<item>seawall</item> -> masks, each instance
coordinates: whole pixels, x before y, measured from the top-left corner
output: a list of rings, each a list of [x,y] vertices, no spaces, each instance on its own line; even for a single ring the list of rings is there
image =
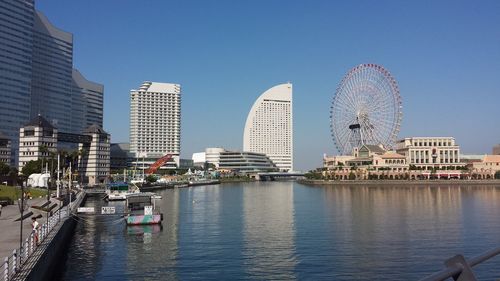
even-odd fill
[[[379,186],[412,185],[451,185],[462,186],[466,185],[487,186],[485,185],[494,186],[500,186],[500,180],[339,180],[332,181],[326,180],[314,180],[303,179],[296,181],[304,185],[325,186],[355,185],[366,186],[374,186],[381,187]]]

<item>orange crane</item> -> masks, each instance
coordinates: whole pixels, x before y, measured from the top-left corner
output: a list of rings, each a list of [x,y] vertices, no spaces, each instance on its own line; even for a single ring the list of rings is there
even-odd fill
[[[154,174],[160,167],[173,158],[174,157],[170,154],[168,154],[163,156],[151,165],[145,173],[149,175]]]

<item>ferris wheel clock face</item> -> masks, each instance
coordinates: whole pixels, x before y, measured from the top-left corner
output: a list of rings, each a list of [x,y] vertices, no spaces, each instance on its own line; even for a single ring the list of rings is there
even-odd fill
[[[330,126],[333,140],[339,152],[344,155],[350,155],[354,147],[359,147],[364,144],[383,145],[387,150],[394,146],[399,131],[402,118],[402,104],[398,86],[396,81],[384,67],[374,64],[362,64],[351,69],[341,81],[335,93],[330,109]]]

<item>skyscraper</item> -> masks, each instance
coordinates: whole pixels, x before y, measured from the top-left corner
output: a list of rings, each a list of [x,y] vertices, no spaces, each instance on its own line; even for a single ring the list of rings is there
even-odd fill
[[[292,84],[288,83],[278,85],[271,88],[264,92],[254,103],[248,115],[244,129],[243,146],[244,151],[263,153],[267,155],[281,171],[293,171],[293,130],[292,97]]]
[[[72,104],[71,125],[73,133],[80,133],[90,126],[97,125],[102,128],[103,126],[103,99],[104,85],[92,82],[86,79],[77,69],[73,69],[72,76]]]
[[[33,40],[34,4],[32,0],[1,0],[0,5],[0,25],[0,71],[0,129],[11,142],[10,165],[15,165],[14,161],[17,157],[17,149],[19,145],[19,128],[30,120],[32,62]]]
[[[0,6],[0,54],[0,120],[0,129],[11,141],[11,165],[17,166],[19,143],[19,128],[40,114],[62,132],[80,134],[88,125],[96,124],[102,127],[102,104],[103,86],[85,80],[77,70],[73,71],[73,35],[57,28],[40,12],[35,10],[33,0],[1,0]]]
[[[32,65],[31,117],[41,115],[61,131],[71,133],[80,133],[82,132],[73,130],[71,122],[71,109],[72,91],[72,80],[73,38],[72,34],[61,30],[52,25],[44,15],[40,12],[36,10],[34,18],[34,27]]]
[[[181,124],[181,88],[179,84],[162,83],[154,82],[144,82],[138,90],[131,90],[130,95],[130,104],[131,108],[130,119],[130,152],[135,154],[139,158],[145,157],[150,159],[159,158],[167,154],[173,155],[177,165],[179,165]]]

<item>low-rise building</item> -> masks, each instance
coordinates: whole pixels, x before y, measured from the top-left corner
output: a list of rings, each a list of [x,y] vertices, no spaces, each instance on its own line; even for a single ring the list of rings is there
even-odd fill
[[[276,172],[280,170],[265,154],[261,153],[248,152],[230,151],[226,150],[223,148],[206,148],[205,152],[193,153],[193,161],[198,161],[194,163],[198,163],[204,159],[206,164],[211,164],[218,170],[236,172],[234,173],[246,174],[264,172]]]
[[[45,118],[39,115],[20,128],[19,149],[19,172],[30,161],[35,161],[39,159],[47,159],[52,154],[57,154],[57,144],[58,130],[48,122]]]
[[[83,181],[91,185],[105,183],[108,181],[110,174],[110,135],[97,125],[92,125],[85,130],[84,135],[87,135],[91,137],[91,143],[79,143],[79,150],[86,152],[79,156],[79,165],[78,170],[82,175]]]
[[[382,146],[376,145],[364,145],[359,148],[354,148],[351,156],[324,156],[323,160],[324,176],[331,179],[371,179],[388,178],[397,179],[410,176],[407,174],[409,167],[406,161],[406,157],[393,151],[386,151]]]
[[[482,179],[489,179],[494,178],[496,172],[500,171],[500,155],[484,155],[484,157],[480,160],[482,161],[477,161],[472,163],[472,177]]]
[[[406,156],[406,160],[408,164],[425,170],[440,169],[448,169],[448,167],[464,166],[460,158],[460,148],[453,137],[412,137],[408,138],[405,138],[397,142],[396,147],[396,153]]]
[[[58,150],[67,150],[69,146],[73,151],[74,155],[79,155],[72,158],[76,161],[78,157],[78,162],[72,162],[73,174],[77,175],[77,179],[84,183],[95,184],[107,182],[110,172],[110,135],[105,132],[100,126],[96,125],[89,126],[82,134],[77,134],[60,132],[43,117],[39,115],[20,129],[19,168],[20,172],[29,161],[35,161],[41,159],[57,159]],[[55,170],[55,166],[50,168]]]

